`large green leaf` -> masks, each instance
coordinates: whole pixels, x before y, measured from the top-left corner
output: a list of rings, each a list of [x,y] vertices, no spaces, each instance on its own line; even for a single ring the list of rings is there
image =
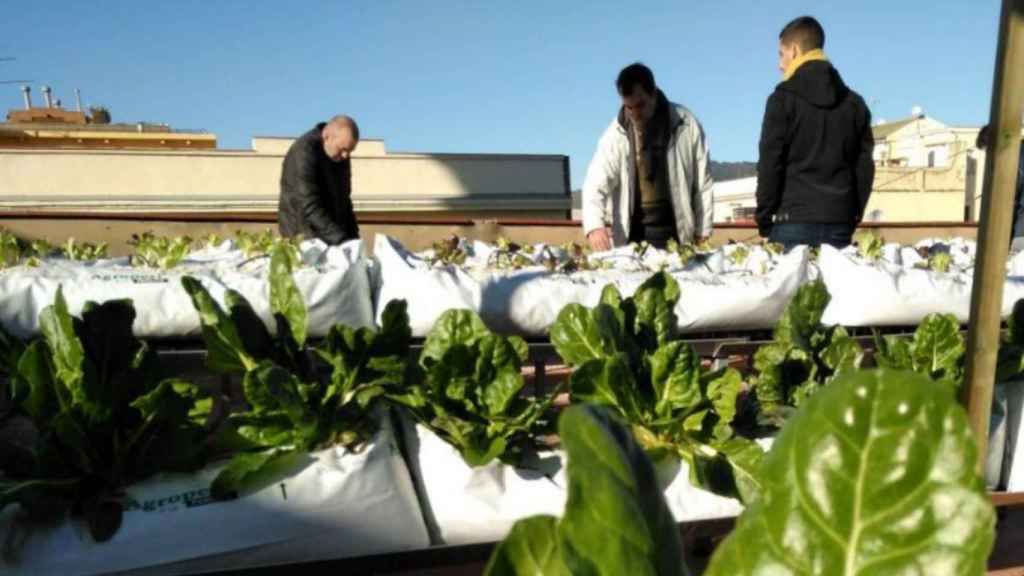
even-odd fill
[[[283,410],[295,426],[306,434],[311,434],[315,429],[317,422],[316,416],[304,401],[300,391],[301,382],[286,370],[268,361],[264,361],[256,368],[246,373],[243,379],[243,387],[246,397],[256,411],[270,411]]]
[[[473,346],[480,339],[490,333],[480,318],[473,311],[452,309],[445,312],[439,317],[431,331],[427,336],[421,356],[421,363],[425,359],[439,361],[450,347],[457,345]]]
[[[673,342],[659,348],[649,357],[652,386],[655,394],[655,411],[658,417],[667,418],[676,412],[689,413],[699,408],[703,400],[700,382],[701,378],[701,361],[691,346],[683,342]]]
[[[564,515],[559,527],[562,554],[572,573],[590,575],[679,575],[688,573],[683,563],[682,548],[674,519],[665,502],[653,466],[627,429],[602,409],[586,405],[569,407],[562,415],[559,424],[560,436],[567,453],[568,497]]]
[[[197,279],[186,276],[181,279],[183,287],[189,295],[200,318],[203,338],[207,349],[207,363],[213,371],[225,373],[243,373],[255,367],[257,362],[245,351],[245,346],[230,317],[213,298]]]
[[[76,330],[85,354],[83,386],[91,390],[96,403],[105,405],[116,411],[126,406],[130,400],[143,390],[142,383],[144,377],[138,373],[145,363],[146,348],[133,335],[133,325],[136,314],[131,300],[118,299],[101,303],[87,302],[83,308],[80,322],[76,322]]]
[[[286,449],[277,449],[260,452],[240,454],[235,456],[211,483],[211,494],[213,498],[221,500],[240,496],[257,491],[269,485],[287,475],[293,473],[303,465],[309,462],[310,458],[303,451]]]
[[[74,327],[74,320],[69,313],[60,285],[53,304],[44,308],[40,315],[40,329],[51,353],[56,383],[70,393],[73,402],[95,417],[100,418],[109,414],[110,407],[98,404],[95,399],[100,395],[85,385],[85,352]]]
[[[484,572],[486,576],[571,576],[563,561],[558,546],[557,518],[550,516],[534,516],[516,522],[505,539],[496,547]]]
[[[950,388],[937,386],[922,374],[885,370],[847,373],[814,395],[784,427],[760,469],[764,489],[760,498],[743,513],[733,534],[715,551],[708,576],[741,576],[745,574],[820,574],[849,575],[926,574],[930,576],[983,574],[993,541],[994,513],[980,477],[975,473],[976,449],[964,411],[956,402]]]
[[[591,310],[577,304],[569,304],[561,310],[550,330],[550,341],[563,360],[573,366],[580,366],[590,360],[604,358],[616,353],[625,351],[625,334],[624,315],[622,311],[607,304],[603,303]]]
[[[801,348],[811,349],[810,337],[818,328],[825,310],[831,298],[823,281],[819,280],[813,282],[802,285],[785,309],[779,320],[775,329],[775,339],[780,342],[789,343]]]
[[[304,299],[292,276],[294,264],[293,259],[293,253],[288,245],[281,243],[275,243],[271,249],[270,273],[270,305],[275,317],[280,317],[286,320],[292,336],[300,347],[304,345],[307,337],[307,311]]]
[[[962,369],[966,347],[964,338],[960,331],[959,323],[953,315],[941,315],[931,314],[924,319],[915,332],[912,345],[914,369],[929,375],[935,380],[946,380],[959,385],[963,378]]]
[[[37,422],[47,422],[61,409],[70,407],[70,398],[65,390],[53,382],[53,367],[50,360],[49,351],[44,342],[37,340],[28,345],[16,366],[20,377],[12,380],[14,397],[29,416]],[[58,394],[64,394],[63,398]]]
[[[634,330],[644,348],[651,350],[670,341],[675,336],[677,329],[677,318],[674,309],[680,297],[680,289],[678,283],[668,274],[662,271],[651,276],[638,288],[632,298],[636,308],[636,314]]]
[[[570,378],[570,392],[574,401],[586,402],[612,408],[616,410],[632,423],[641,423],[647,420],[645,412],[637,401],[636,392],[637,385],[633,374],[624,355],[619,354],[606,359],[591,360],[576,370]]]

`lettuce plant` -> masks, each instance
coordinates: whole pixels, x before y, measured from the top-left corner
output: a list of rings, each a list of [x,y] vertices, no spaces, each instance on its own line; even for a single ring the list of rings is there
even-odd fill
[[[578,304],[569,305],[561,311],[551,330],[551,341],[564,361],[576,369],[569,382],[573,399],[609,407],[632,426],[636,438],[655,458],[676,457],[688,461],[692,483],[720,494],[747,499],[757,493],[756,469],[761,455],[761,448],[751,440],[736,435],[732,427],[742,383],[739,373],[732,369],[715,372],[703,371],[700,359],[690,345],[676,340],[677,320],[674,310],[680,296],[678,284],[667,274],[659,272],[646,281],[631,298],[623,299],[612,284],[605,288],[598,306],[590,310]]]
[[[130,261],[135,266],[164,269],[169,269],[174,267],[192,251],[192,239],[187,236],[179,236],[171,238],[156,236],[149,231],[140,235],[133,235],[129,244],[134,246],[134,253]]]
[[[938,576],[983,575],[994,540],[995,512],[974,469],[976,450],[965,412],[948,388],[936,386],[922,375],[904,371],[848,371],[810,399],[787,421],[761,468],[764,493],[742,513],[734,530],[716,550],[705,573],[711,576],[738,576],[762,574],[857,576],[895,574],[923,574]],[[677,528],[661,495],[652,465],[626,429],[604,409],[583,405],[565,410],[558,427],[568,455],[569,494],[563,517],[536,516],[520,520],[493,552],[485,572],[488,576],[563,575],[686,575]]]
[[[523,457],[535,448],[535,437],[544,430],[546,413],[551,406],[557,389],[544,399],[522,396],[524,382],[521,369],[528,356],[527,344],[520,338],[498,336],[490,332],[476,314],[467,310],[449,310],[441,316],[428,336],[409,388],[398,394],[389,395],[391,400],[406,407],[415,419],[455,447],[469,466],[482,466],[496,459],[514,465],[520,464]]]
[[[784,311],[775,329],[773,342],[762,346],[755,352],[754,367],[757,374],[753,382],[763,421],[777,426],[797,407],[820,387],[830,382],[843,372],[858,368],[863,360],[863,349],[842,327],[827,327],[821,324],[821,318],[831,298],[821,280],[802,285]]]
[[[210,438],[205,425],[212,404],[195,385],[179,380],[161,380],[154,352],[131,334],[135,311],[130,300],[114,300],[101,304],[87,303],[79,319],[70,315],[60,287],[53,304],[42,311],[40,321],[43,337],[25,346],[13,365],[17,345],[5,344],[7,370],[11,370],[11,394],[20,419],[31,423],[32,434],[0,437],[0,509],[14,503],[22,508],[12,528],[62,518],[65,513],[85,521],[94,540],[105,541],[112,537],[121,524],[124,488],[162,471],[191,471],[203,466]]]
[[[924,319],[910,338],[890,335],[882,337],[876,331],[875,338],[875,362],[882,367],[910,370],[920,373],[934,380],[948,383],[953,389],[959,389],[963,382],[966,345],[964,337],[961,333],[959,323],[953,315],[930,314]]]
[[[271,247],[270,300],[277,329],[273,337],[244,297],[228,290],[225,311],[197,280],[187,276],[182,281],[200,315],[203,335],[208,351],[208,364],[214,371],[242,375],[243,390],[251,410],[228,415],[228,424],[238,435],[237,447],[244,448],[215,479],[212,488],[215,497],[222,498],[261,487],[273,475],[293,468],[308,452],[337,444],[357,450],[375,433],[377,400],[393,387],[403,385],[411,335],[404,301],[392,301],[384,311],[381,330],[334,325],[321,347],[310,346],[307,336],[307,312],[304,301],[292,277],[292,256],[287,246],[278,244]]]

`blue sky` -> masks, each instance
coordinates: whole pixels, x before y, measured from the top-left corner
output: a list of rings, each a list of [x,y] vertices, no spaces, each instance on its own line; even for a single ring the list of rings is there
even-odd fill
[[[253,135],[296,135],[338,111],[357,117],[365,137],[382,138],[392,151],[546,153],[570,155],[573,185],[578,188],[599,135],[618,109],[613,81],[621,66],[637,60],[647,63],[670,98],[691,108],[703,123],[714,160],[755,160],[764,101],[780,78],[775,66],[778,31],[790,18],[809,12],[819,18],[827,30],[826,50],[847,82],[869,102],[875,118],[904,118],[916,104],[937,119],[955,125],[979,125],[987,119],[999,10],[996,0],[867,0],[848,2],[707,0],[664,2],[503,2],[295,1],[176,0],[169,2],[9,2],[0,54],[17,60],[0,63],[0,79],[32,79],[37,103],[44,82],[71,108],[75,86],[82,90],[84,103],[107,105],[116,121],[162,121],[181,128],[202,128],[217,134],[222,148],[247,148]],[[20,107],[21,97],[17,85],[0,85],[0,107]]]

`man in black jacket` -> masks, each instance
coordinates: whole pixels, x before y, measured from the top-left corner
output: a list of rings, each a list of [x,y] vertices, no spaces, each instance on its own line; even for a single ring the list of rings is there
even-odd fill
[[[302,235],[307,238],[319,238],[331,246],[360,237],[351,199],[351,174],[349,157],[359,142],[359,130],[354,120],[347,116],[336,116],[326,123],[320,123],[293,143],[285,156],[280,183],[279,214],[279,228],[282,236]]]
[[[852,233],[861,220],[871,192],[874,178],[873,145],[870,112],[861,96],[849,89],[823,53],[825,35],[821,26],[813,17],[805,16],[791,21],[780,33],[779,66],[784,76],[767,102],[761,135],[758,174],[756,218],[760,234],[789,248],[801,244],[816,246],[827,244],[842,248],[850,244]]]

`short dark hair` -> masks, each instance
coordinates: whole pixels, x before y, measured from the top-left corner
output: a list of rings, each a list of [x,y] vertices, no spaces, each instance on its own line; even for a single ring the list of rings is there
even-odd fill
[[[619,94],[627,97],[632,95],[635,87],[639,86],[652,96],[655,92],[655,82],[653,73],[648,67],[641,63],[637,62],[622,69],[617,77],[616,84]]]
[[[782,44],[790,44],[795,43],[805,52],[824,48],[825,42],[825,33],[820,23],[814,18],[810,16],[802,16],[793,20],[786,25],[780,33],[779,37]]]
[[[980,129],[976,139],[976,148],[985,150],[988,147],[989,133],[990,132],[989,125],[985,125]]]

